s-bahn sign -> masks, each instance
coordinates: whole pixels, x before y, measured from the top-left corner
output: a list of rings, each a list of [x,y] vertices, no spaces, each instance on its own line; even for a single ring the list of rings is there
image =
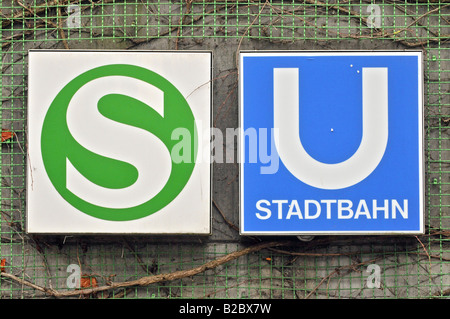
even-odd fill
[[[59,51],[31,50],[29,56],[28,134],[29,155],[27,198],[27,230],[32,233],[146,233],[169,234],[210,234],[210,161],[202,154],[209,154],[209,135],[203,144],[203,128],[209,128],[211,115],[211,83],[212,57],[210,52],[92,51]]]
[[[278,52],[240,52],[240,124],[241,130],[240,186],[241,192],[240,230],[242,234],[287,235],[323,234],[358,234],[423,233],[423,207],[423,101],[422,52],[303,52]]]

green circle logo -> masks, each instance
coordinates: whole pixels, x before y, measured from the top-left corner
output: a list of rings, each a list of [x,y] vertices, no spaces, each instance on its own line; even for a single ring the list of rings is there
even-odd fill
[[[48,110],[43,123],[41,138],[41,145],[42,157],[47,174],[51,182],[60,195],[75,208],[84,213],[97,218],[113,221],[125,221],[138,219],[157,212],[166,206],[178,196],[189,180],[195,165],[197,153],[197,132],[194,115],[186,100],[176,87],[163,77],[147,69],[133,65],[116,64],[98,67],[83,73],[72,80],[59,92],[52,102]],[[130,163],[101,155],[81,145],[70,133],[67,120],[69,104],[76,93],[84,86],[94,80],[112,76],[127,77],[145,82],[163,92],[164,115],[159,114],[150,106],[129,96],[112,92],[100,99],[97,103],[98,111],[105,117],[110,120],[144,130],[151,133],[159,139],[171,154],[178,141],[172,137],[175,129],[181,128],[188,133],[190,149],[190,160],[179,161],[171,156],[171,163],[170,174],[167,181],[163,187],[155,196],[143,203],[131,207],[121,208],[105,207],[91,203],[70,191],[67,186],[67,163],[70,162],[82,176],[94,184],[107,189],[121,189],[131,186],[138,179],[139,171]],[[146,145],[136,145],[136,147],[146,147]]]

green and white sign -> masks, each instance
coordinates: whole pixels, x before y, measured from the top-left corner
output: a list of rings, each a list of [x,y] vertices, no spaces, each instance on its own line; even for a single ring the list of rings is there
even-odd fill
[[[31,50],[29,54],[28,139],[29,162],[27,180],[27,231],[31,233],[103,233],[210,234],[210,221],[211,172],[210,165],[211,83],[212,57],[210,52],[110,51],[59,51]]]

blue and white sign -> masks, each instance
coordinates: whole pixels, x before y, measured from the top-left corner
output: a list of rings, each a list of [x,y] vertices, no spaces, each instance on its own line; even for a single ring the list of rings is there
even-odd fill
[[[423,193],[423,102],[422,53],[414,51],[388,52],[383,51],[291,52],[252,52],[240,52],[240,170],[240,198],[241,202],[240,223],[241,234],[282,235],[359,234],[418,234],[424,232]]]

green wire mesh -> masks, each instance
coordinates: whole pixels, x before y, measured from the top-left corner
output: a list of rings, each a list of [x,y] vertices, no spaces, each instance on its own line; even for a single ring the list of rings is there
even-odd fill
[[[350,49],[389,50],[422,49],[424,54],[425,150],[426,184],[426,232],[423,236],[397,237],[318,237],[309,242],[293,242],[288,246],[255,251],[190,276],[143,286],[134,285],[85,295],[90,298],[283,298],[288,299],[323,298],[444,298],[450,294],[450,215],[449,211],[450,179],[450,1],[293,1],[214,1],[210,0],[160,1],[93,0],[83,1],[51,0],[0,0],[2,49],[0,86],[2,93],[1,105],[2,141],[1,161],[0,284],[1,298],[51,298],[53,292],[78,291],[70,286],[71,265],[78,266],[81,272],[82,288],[108,285],[114,282],[126,282],[149,276],[193,269],[253,244],[253,239],[240,237],[234,228],[237,224],[237,167],[233,164],[217,164],[214,169],[213,234],[207,238],[137,238],[115,236],[106,238],[75,236],[59,237],[31,236],[25,232],[25,174],[27,162],[26,127],[27,87],[27,53],[29,49],[86,49],[157,50],[205,49],[214,51],[214,126],[222,128],[237,127],[237,79],[236,54],[242,49]]]

